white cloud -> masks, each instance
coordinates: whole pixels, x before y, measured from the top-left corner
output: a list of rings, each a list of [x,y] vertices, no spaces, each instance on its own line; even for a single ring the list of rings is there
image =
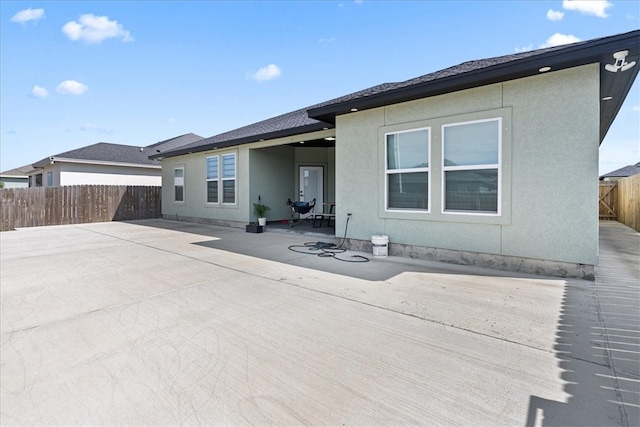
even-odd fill
[[[62,32],[71,40],[76,41],[80,40],[89,43],[100,43],[105,40],[111,38],[121,38],[123,42],[134,41],[129,31],[124,30],[123,26],[116,21],[112,21],[106,16],[96,16],[92,14],[85,14],[80,16],[78,22],[74,21],[70,21],[62,27]]]
[[[539,46],[543,48],[556,46],[573,43],[581,41],[581,39],[573,35],[567,35],[559,33],[555,33],[547,39],[545,43]]]
[[[548,20],[555,21],[559,21],[563,19],[564,15],[564,13],[560,11],[556,11],[552,9],[549,9],[546,16]]]
[[[35,98],[44,98],[48,96],[49,95],[48,91],[44,88],[37,85],[36,84],[31,91],[31,96]]]
[[[80,127],[80,130],[85,131],[94,131],[98,133],[109,134],[110,134],[114,131],[105,127],[93,124],[85,124]]]
[[[18,12],[11,18],[11,22],[15,22],[18,23],[23,24],[27,22],[32,21],[36,22],[44,17],[44,9],[33,9],[29,8]]]
[[[332,38],[320,38],[318,41],[318,43],[322,44],[325,43],[332,43],[336,41],[335,37],[330,37]]]
[[[257,72],[248,75],[249,78],[259,81],[264,81],[273,79],[281,75],[281,69],[277,65],[273,64],[269,64],[268,66],[260,68]]]
[[[84,84],[74,80],[67,80],[60,83],[57,87],[56,91],[61,94],[66,95],[80,95],[87,91],[88,87]]]
[[[607,9],[613,6],[613,4],[606,0],[563,0],[562,7],[567,10],[577,11],[581,13],[586,14],[594,15],[601,18],[605,18],[609,16],[606,12]]]
[[[519,48],[517,47],[514,49],[515,53],[519,53],[527,51],[533,50],[534,46],[530,44],[530,45],[519,47]]]

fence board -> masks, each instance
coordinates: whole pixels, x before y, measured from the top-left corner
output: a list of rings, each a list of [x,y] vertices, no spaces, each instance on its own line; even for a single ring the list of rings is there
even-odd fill
[[[618,180],[618,220],[622,223],[640,232],[640,174]]]
[[[0,189],[0,231],[12,230],[19,227],[29,227],[47,225],[77,224],[82,223],[157,218],[161,217],[161,186],[128,186],[85,185],[81,186],[22,188]]]

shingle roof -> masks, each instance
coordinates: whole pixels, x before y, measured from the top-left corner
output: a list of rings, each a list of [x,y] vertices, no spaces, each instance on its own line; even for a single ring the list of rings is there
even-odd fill
[[[257,141],[260,139],[270,139],[320,130],[333,126],[308,117],[307,108],[297,110],[271,118],[207,138],[185,145],[175,150],[161,154],[157,154],[151,157],[162,157],[169,153],[172,156],[200,151],[204,151],[213,147],[222,147]]]
[[[600,89],[602,98],[612,96],[606,101],[601,101],[600,110],[600,141],[602,141],[621,106],[640,68],[636,66],[625,72],[613,73],[604,71],[604,64],[614,62],[612,53],[622,50],[629,50],[628,62],[639,61],[640,30],[575,43],[479,60],[469,61],[438,71],[384,87],[376,87],[364,94],[351,94],[309,109],[309,117],[333,123],[337,115],[348,113],[353,108],[360,110],[398,103],[525,77],[536,75],[542,67],[550,66],[553,71],[594,63],[600,63],[601,69]]]
[[[627,177],[636,175],[640,174],[640,161],[634,165],[628,165],[624,167],[600,176],[599,179],[602,180],[603,178],[614,177]]]
[[[203,139],[203,137],[192,133],[188,133],[152,144],[145,147],[145,150],[149,150],[148,155],[157,153],[162,152],[173,150],[179,147],[187,145],[199,140]]]
[[[352,108],[363,109],[378,107],[520,78],[538,74],[541,66],[552,66],[552,71],[598,62],[603,63],[612,62],[612,53],[617,50],[628,49],[632,51],[628,61],[637,59],[640,30],[571,44],[484,59],[469,61],[401,82],[385,83],[246,126],[196,142],[151,158],[168,157],[220,147],[231,146],[279,137],[299,134],[332,127],[337,115],[348,113]],[[613,96],[613,101],[601,102],[600,133],[601,142],[618,111],[640,67],[636,66],[626,73],[601,73],[601,91]]]
[[[133,146],[101,142],[95,144],[72,150],[48,157],[34,164],[34,167],[42,167],[52,161],[68,159],[75,160],[84,160],[92,162],[126,163],[148,165],[159,165],[159,162],[148,158],[150,153],[142,148]]]
[[[57,154],[43,159],[38,162],[33,164],[34,167],[42,167],[53,160],[61,161],[65,160],[95,162],[122,163],[135,165],[160,166],[160,162],[149,158],[150,155],[165,151],[174,150],[184,145],[189,144],[202,139],[203,137],[192,133],[188,133],[152,144],[144,147],[108,143],[102,142]]]
[[[25,166],[4,171],[5,172],[0,172],[0,176],[11,177],[28,177],[28,173],[25,172],[32,169],[30,165],[27,166]]]

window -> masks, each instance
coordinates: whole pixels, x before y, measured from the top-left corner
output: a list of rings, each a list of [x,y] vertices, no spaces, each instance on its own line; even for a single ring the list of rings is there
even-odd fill
[[[443,213],[466,213],[499,214],[499,202],[501,187],[500,165],[501,157],[501,118],[447,125],[442,126],[443,140]]]
[[[52,172],[48,172],[47,175],[47,185],[48,187],[52,187],[53,185],[53,177]]]
[[[219,203],[219,179],[218,156],[206,157],[206,170],[207,192],[207,203]]]
[[[35,186],[38,187],[42,187],[42,183],[43,175],[41,174],[37,174],[35,177]]]
[[[211,156],[206,158],[206,173],[207,195],[207,203],[219,203],[220,201],[224,204],[235,204],[236,200],[236,153],[219,156]]]
[[[222,161],[222,203],[227,203],[231,204],[235,203],[236,174],[236,155],[234,154],[221,155]]]
[[[184,167],[179,167],[174,169],[174,202],[184,202]]]
[[[394,210],[429,211],[429,166],[430,128],[425,128],[385,134],[386,178],[386,210]]]

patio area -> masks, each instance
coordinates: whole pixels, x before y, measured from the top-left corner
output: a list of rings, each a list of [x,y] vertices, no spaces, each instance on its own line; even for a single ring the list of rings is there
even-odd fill
[[[163,220],[147,220],[20,229],[0,234],[1,302],[0,424],[5,425],[179,425],[400,425],[638,425],[640,371],[637,344],[640,340],[638,266],[639,234],[617,223],[601,225],[601,261],[595,282],[527,275],[393,257],[377,258],[365,253],[346,252],[343,257],[366,256],[370,262],[350,263],[289,250],[290,246],[331,237],[289,232],[246,233],[242,230]]]

